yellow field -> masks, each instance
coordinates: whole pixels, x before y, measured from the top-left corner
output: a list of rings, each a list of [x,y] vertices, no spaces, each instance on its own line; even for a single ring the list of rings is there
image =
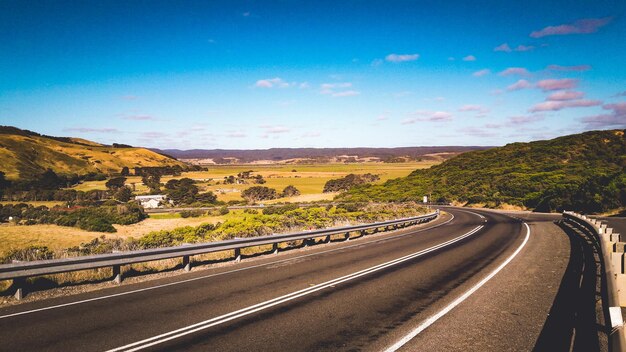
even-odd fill
[[[182,218],[176,215],[166,214],[153,215],[149,218],[139,223],[130,225],[114,225],[118,232],[112,234],[86,231],[77,228],[53,225],[38,225],[22,226],[6,224],[0,224],[0,257],[12,249],[24,248],[31,245],[38,245],[47,246],[53,250],[57,251],[88,242],[103,235],[109,238],[126,238],[131,237],[138,238],[152,231],[165,230],[172,230],[179,227],[188,226],[197,226],[204,223],[217,223],[229,218],[236,218],[242,216],[242,211],[233,211],[225,216],[203,216],[195,218]]]
[[[169,176],[162,178],[162,183],[175,179],[186,177],[196,180],[202,191],[213,191],[221,201],[242,200],[240,192],[257,184],[251,183],[238,185],[234,184],[222,184],[224,177],[237,174],[244,171],[253,170],[253,175],[261,174],[267,182],[263,186],[274,188],[280,193],[287,185],[294,185],[302,194],[297,197],[279,199],[271,202],[302,202],[322,200],[331,200],[336,194],[322,194],[323,187],[328,180],[343,177],[351,173],[358,174],[370,173],[379,175],[381,179],[379,183],[395,178],[406,176],[416,169],[427,168],[439,162],[433,161],[426,161],[422,162],[396,163],[313,164],[307,165],[287,165],[281,164],[251,165],[212,165],[207,172],[188,172],[176,177]],[[132,176],[127,178],[127,185],[134,186],[137,194],[145,194],[148,190],[141,182],[140,177]],[[104,181],[90,181],[74,187],[78,190],[106,189]]]

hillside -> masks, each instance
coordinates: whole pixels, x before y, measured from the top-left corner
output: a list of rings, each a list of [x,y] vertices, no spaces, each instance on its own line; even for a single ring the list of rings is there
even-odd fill
[[[184,168],[185,164],[177,160],[157,153],[144,148],[106,146],[82,139],[74,138],[44,136],[33,132],[5,126],[0,126],[0,171],[4,172],[9,179],[28,179],[49,169],[59,174],[78,174],[82,175],[92,172],[101,172],[106,173],[119,172],[124,167],[169,166],[180,165]]]
[[[432,198],[471,204],[485,204],[489,206],[498,206],[504,203],[522,206],[540,211],[570,209],[591,212],[600,212],[626,206],[626,141],[623,130],[609,130],[588,132],[549,140],[526,143],[515,143],[487,150],[464,153],[429,169],[417,170],[407,177],[388,181],[382,185],[369,185],[356,188],[339,197],[362,201],[373,200],[377,201],[420,200],[425,195],[432,194]]]
[[[278,148],[251,150],[226,150],[222,149],[206,150],[202,149],[184,150],[171,149],[161,150],[155,150],[180,159],[184,159],[190,162],[202,164],[213,163],[221,164],[234,163],[274,162],[279,163],[316,162],[341,162],[349,160],[356,161],[383,161],[392,162],[396,161],[425,160],[439,161],[467,151],[487,149],[491,147],[461,146],[438,146],[436,147],[409,147],[387,148]]]

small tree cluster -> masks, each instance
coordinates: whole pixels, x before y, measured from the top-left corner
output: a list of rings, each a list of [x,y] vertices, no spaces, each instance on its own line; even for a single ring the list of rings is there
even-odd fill
[[[278,194],[275,189],[263,186],[255,186],[247,189],[242,192],[241,196],[245,199],[250,202],[255,201],[270,200],[278,198]]]
[[[339,179],[334,179],[327,181],[324,187],[323,193],[332,192],[346,191],[356,186],[368,183],[374,182],[380,179],[378,175],[376,175],[369,173],[361,175],[351,174]]]

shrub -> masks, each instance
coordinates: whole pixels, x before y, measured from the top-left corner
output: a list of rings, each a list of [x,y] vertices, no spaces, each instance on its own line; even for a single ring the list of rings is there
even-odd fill
[[[261,186],[255,186],[247,189],[242,192],[241,196],[248,201],[254,201],[269,200],[278,198],[278,195],[275,189],[267,187]]]
[[[288,186],[284,188],[281,195],[283,196],[281,197],[292,197],[300,195],[301,193],[296,187],[292,185],[288,185]]]

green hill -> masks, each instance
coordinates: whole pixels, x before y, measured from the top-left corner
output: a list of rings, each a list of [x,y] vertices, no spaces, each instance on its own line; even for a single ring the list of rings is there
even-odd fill
[[[52,169],[56,174],[76,174],[83,175],[91,172],[118,173],[124,167],[132,168],[137,167],[172,166],[178,165],[186,169],[186,164],[167,156],[146,149],[120,145],[107,146],[82,139],[76,138],[43,136],[37,133],[8,126],[0,126],[0,171],[4,172],[9,179],[29,179],[44,172],[48,169]]]
[[[522,206],[539,211],[570,209],[589,212],[601,212],[626,206],[626,142],[623,129],[589,132],[561,137],[551,140],[510,144],[503,147],[465,153],[430,168],[415,171],[407,177],[391,180],[381,185],[367,185],[354,188],[338,198],[360,201],[388,201],[421,200],[424,195],[433,194],[431,199],[453,201],[469,204],[480,204],[495,207],[505,204]]]

